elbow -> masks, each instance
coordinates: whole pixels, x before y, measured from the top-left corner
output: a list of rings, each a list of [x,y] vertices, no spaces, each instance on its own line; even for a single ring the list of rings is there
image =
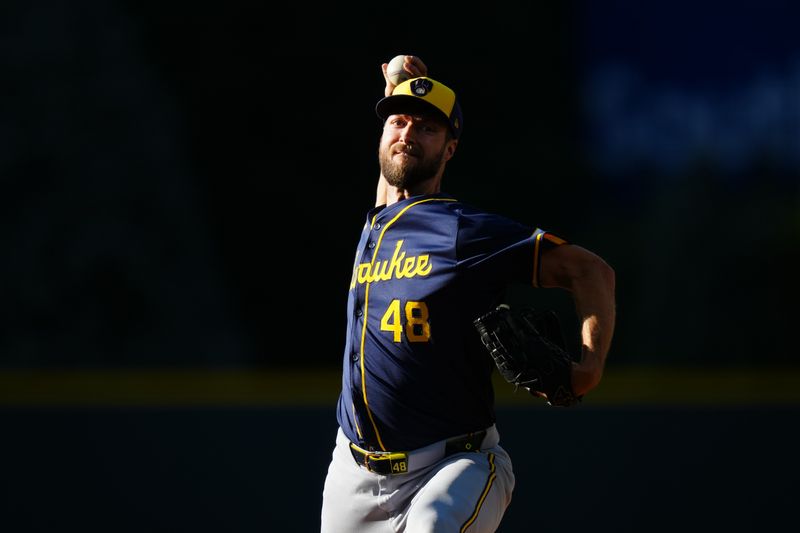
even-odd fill
[[[614,269],[603,260],[598,257],[589,274],[584,279],[585,283],[594,286],[595,290],[602,302],[613,307],[616,297],[615,293],[616,287],[616,275]]]
[[[607,288],[612,295],[615,291],[616,281],[616,277],[615,270],[607,263],[598,257],[599,261],[598,269],[598,275],[602,282]]]

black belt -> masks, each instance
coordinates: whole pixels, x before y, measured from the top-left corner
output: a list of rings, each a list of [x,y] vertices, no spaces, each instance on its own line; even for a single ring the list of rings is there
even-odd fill
[[[377,452],[364,450],[351,443],[350,450],[356,463],[374,473],[381,475],[391,475],[408,473],[413,459],[413,453],[399,452]],[[486,435],[486,429],[450,439],[445,442],[444,454],[439,459],[458,453],[467,452],[476,452],[480,450],[481,443]]]

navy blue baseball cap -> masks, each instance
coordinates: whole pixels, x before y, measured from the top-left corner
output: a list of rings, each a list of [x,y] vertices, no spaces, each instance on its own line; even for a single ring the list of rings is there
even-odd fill
[[[449,125],[454,137],[459,139],[463,126],[463,119],[461,109],[453,90],[439,82],[427,77],[419,77],[404,81],[395,87],[391,95],[380,100],[376,106],[376,113],[383,120],[394,114],[400,114],[432,112],[442,117]]]

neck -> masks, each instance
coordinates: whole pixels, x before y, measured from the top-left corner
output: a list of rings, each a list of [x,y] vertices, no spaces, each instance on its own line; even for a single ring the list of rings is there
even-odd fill
[[[440,186],[441,180],[436,177],[411,187],[407,188],[400,188],[387,184],[386,199],[386,205],[389,206],[393,204],[406,199],[410,197],[440,192]]]

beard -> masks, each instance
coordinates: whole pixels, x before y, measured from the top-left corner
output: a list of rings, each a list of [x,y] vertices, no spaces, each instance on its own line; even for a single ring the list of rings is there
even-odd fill
[[[379,154],[379,161],[382,174],[389,184],[399,189],[407,190],[434,177],[441,167],[445,151],[445,147],[437,154],[430,158],[426,158],[419,148],[411,148],[412,157],[403,158],[399,163],[393,159],[393,153],[396,145],[392,145],[385,150],[381,150]]]

